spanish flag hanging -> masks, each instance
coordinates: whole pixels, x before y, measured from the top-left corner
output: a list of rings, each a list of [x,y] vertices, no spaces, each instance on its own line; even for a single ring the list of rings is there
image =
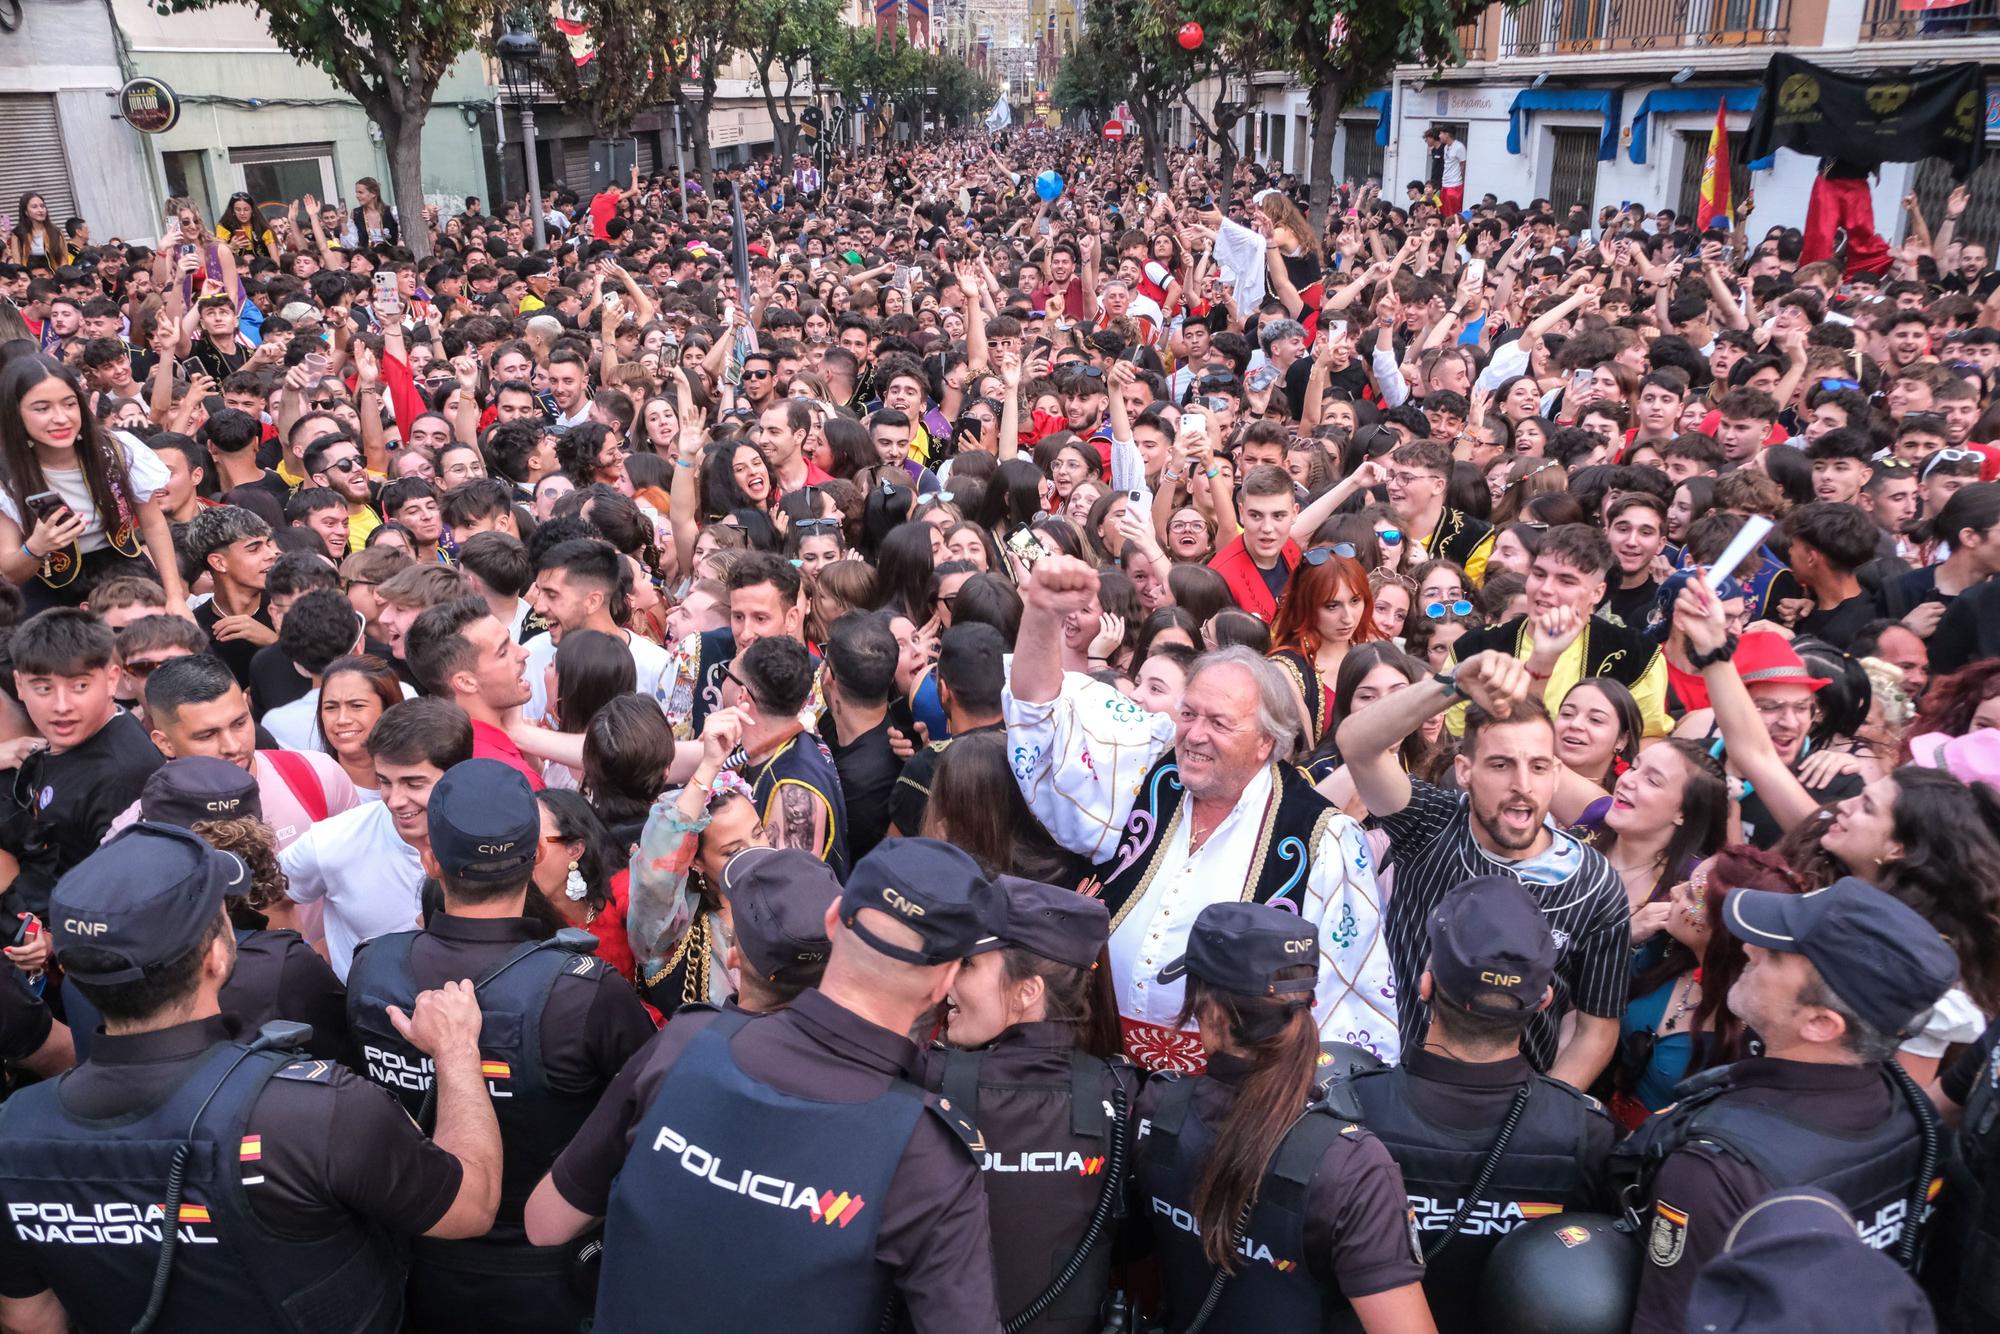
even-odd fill
[[[1731,171],[1726,113],[1726,99],[1718,103],[1717,117],[1711,135],[1702,173],[1696,223],[1699,229],[1706,230],[1718,219],[1723,227],[1731,225],[1733,202],[1731,196]]]

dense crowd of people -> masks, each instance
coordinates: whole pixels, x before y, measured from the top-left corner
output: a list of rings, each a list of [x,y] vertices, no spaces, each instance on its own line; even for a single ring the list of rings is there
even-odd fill
[[[1964,226],[1964,191],[1879,270],[1637,203],[1596,213],[1470,195],[1478,167],[1444,134],[1430,181],[1342,183],[1323,226],[1278,168],[1175,153],[1167,181],[1146,177],[1136,147],[1012,130],[728,170],[402,217],[368,179],[338,201],[170,201],[160,237],[108,238],[22,198],[0,264],[0,966],[0,1328],[510,1329],[875,1331],[1723,1329],[1984,1329],[2000,1317],[2000,357],[2000,275]]]

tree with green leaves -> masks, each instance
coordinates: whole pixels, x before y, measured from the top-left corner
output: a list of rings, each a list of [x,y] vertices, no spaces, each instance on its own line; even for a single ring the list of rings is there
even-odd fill
[[[319,69],[358,104],[381,132],[389,159],[391,187],[401,217],[404,242],[419,259],[430,254],[429,236],[421,215],[424,204],[421,135],[438,87],[456,60],[489,34],[497,10],[491,0],[247,0],[263,17],[275,43],[302,64]],[[153,0],[160,13],[181,13],[205,10],[219,0]]]
[[[739,38],[757,71],[764,101],[772,123],[776,156],[780,162],[789,164],[797,141],[800,114],[813,101],[814,69],[819,57],[832,47],[843,26],[841,0],[744,0]]]
[[[580,65],[572,55],[567,36],[555,28],[553,8],[532,10],[546,56],[542,79],[562,103],[586,116],[600,138],[624,138],[639,112],[668,96],[677,76],[668,51],[674,37],[674,10],[641,0],[588,0],[566,7],[565,15],[590,25],[590,58]]]
[[[872,98],[875,108],[907,109],[928,90],[929,82],[926,53],[906,41],[899,30],[887,41],[878,43],[873,33],[844,25],[837,39],[831,46],[822,67],[822,76],[835,86],[849,105],[859,107]],[[866,118],[872,134],[874,115]]]
[[[1272,37],[1274,63],[1296,75],[1309,88],[1312,124],[1310,167],[1310,221],[1324,228],[1333,185],[1333,146],[1340,113],[1354,98],[1387,79],[1395,64],[1418,61],[1437,67],[1465,61],[1457,29],[1477,20],[1490,0],[1260,0],[1259,20]],[[1517,8],[1525,0],[1500,0],[1505,7]]]

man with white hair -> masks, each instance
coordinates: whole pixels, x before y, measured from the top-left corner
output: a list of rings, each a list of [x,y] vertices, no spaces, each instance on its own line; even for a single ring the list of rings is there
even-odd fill
[[[1394,1001],[1372,857],[1359,825],[1319,795],[1289,760],[1298,740],[1295,708],[1280,668],[1243,648],[1220,649],[1196,660],[1175,714],[1150,712],[1132,700],[1092,694],[1086,708],[1074,702],[1087,679],[1065,676],[1059,663],[1064,615],[1094,606],[1099,573],[1084,561],[1054,555],[1038,562],[1023,591],[1025,604],[1003,708],[1015,776],[1032,810],[1058,842],[1096,865],[1078,890],[1104,900],[1112,916],[1112,974],[1129,1055],[1150,1069],[1198,1070],[1203,1062],[1199,1038],[1182,1012],[1183,987],[1158,981],[1159,969],[1183,953],[1197,913],[1212,902],[1244,900],[1286,907],[1318,926],[1321,974],[1312,1009],[1322,1037],[1366,1047],[1388,1062],[1399,1054]]]

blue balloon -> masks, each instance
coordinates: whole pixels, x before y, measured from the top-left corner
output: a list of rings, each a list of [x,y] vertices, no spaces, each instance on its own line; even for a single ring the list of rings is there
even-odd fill
[[[1045,202],[1052,202],[1061,196],[1065,188],[1065,182],[1059,174],[1052,170],[1044,170],[1037,177],[1035,183],[1036,194]]]

